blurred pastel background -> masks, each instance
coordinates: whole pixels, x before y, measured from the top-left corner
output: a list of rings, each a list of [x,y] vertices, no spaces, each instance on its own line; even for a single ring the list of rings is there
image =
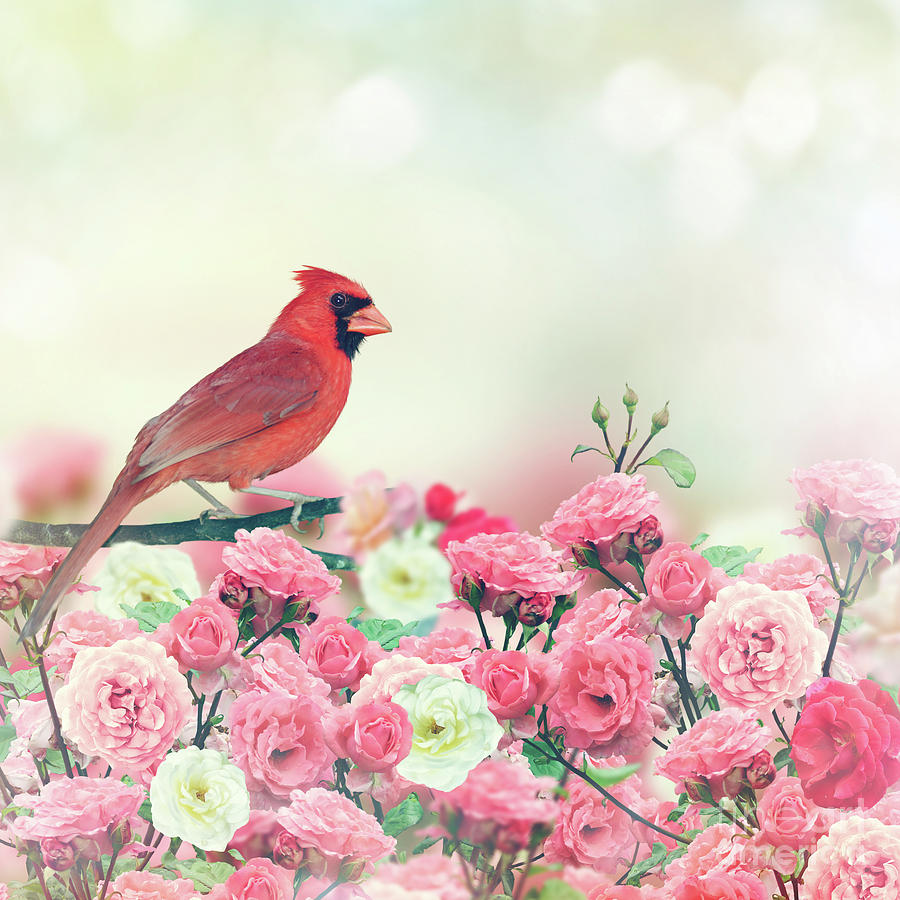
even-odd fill
[[[141,425],[207,372],[260,337],[292,292],[291,271],[308,262],[362,279],[394,326],[394,334],[368,341],[356,363],[350,403],[316,458],[341,483],[372,467],[422,488],[436,478],[469,492],[468,498],[534,529],[566,495],[602,471],[596,454],[568,458],[576,443],[599,440],[588,413],[598,393],[621,425],[624,380],[640,393],[640,427],[669,400],[672,422],[656,446],[676,446],[695,460],[696,487],[679,493],[657,470],[650,483],[677,504],[679,537],[710,530],[716,540],[767,544],[766,557],[786,548],[778,530],[795,524],[790,469],[829,457],[872,456],[896,465],[900,270],[900,4],[886,0],[767,0],[655,3],[638,0],[520,0],[509,2],[395,0],[245,3],[205,0],[7,0],[0,7],[0,322],[2,330],[3,439],[13,440],[39,425],[73,429],[105,445],[103,479],[77,513],[89,518]],[[204,505],[185,488],[175,486],[137,512],[138,521],[197,511]]]

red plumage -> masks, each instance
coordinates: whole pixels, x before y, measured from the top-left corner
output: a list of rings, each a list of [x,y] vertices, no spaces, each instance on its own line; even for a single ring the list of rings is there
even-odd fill
[[[346,403],[351,379],[351,360],[364,336],[392,330],[360,284],[329,271],[310,267],[295,274],[301,292],[283,309],[264,338],[198,382],[164,412],[149,421],[137,435],[135,443],[97,516],[55,573],[23,629],[22,638],[33,636],[85,565],[136,504],[177,481],[228,482],[232,489],[246,488],[254,480],[289,467],[310,454],[331,430]]]

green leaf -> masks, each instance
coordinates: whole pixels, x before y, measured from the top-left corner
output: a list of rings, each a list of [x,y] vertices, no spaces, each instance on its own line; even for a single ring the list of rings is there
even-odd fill
[[[594,451],[602,453],[604,452],[598,448],[582,444],[578,444],[573,452],[570,457],[570,461],[572,461],[576,455],[590,451]]]
[[[428,837],[423,840],[413,848],[412,853],[415,855],[421,854],[441,840],[439,837]]]
[[[194,886],[202,892],[206,892],[214,886],[225,882],[229,876],[235,871],[232,865],[222,862],[211,862],[200,859],[190,859],[186,860],[176,860],[172,866],[180,871],[182,877],[190,879],[194,882]]]
[[[392,650],[397,648],[401,637],[414,634],[421,623],[417,621],[404,624],[400,620],[392,619],[368,619],[356,622],[355,627],[359,630],[370,640],[378,642],[384,650]]]
[[[849,615],[845,612],[841,620],[840,634],[844,635],[851,632],[862,625],[864,621],[862,617],[858,616]],[[836,619],[836,612],[831,609],[825,609],[826,615],[833,623]]]
[[[710,537],[709,533],[702,532],[691,542],[690,547],[691,549],[695,549],[702,544]]]
[[[16,731],[14,726],[8,724],[0,725],[0,763],[6,759],[10,746],[16,735]]]
[[[345,618],[348,623],[352,623],[354,619],[359,618],[357,617],[365,611],[364,606],[356,606]]]
[[[532,772],[536,777],[549,776],[559,780],[565,771],[564,767],[554,756],[549,744],[538,738],[534,738],[534,743],[547,748],[547,756],[539,750],[530,742],[524,742],[523,747],[523,753],[528,760]]]
[[[138,815],[145,820],[152,823],[151,803],[148,797],[142,803],[138,811]]]
[[[386,813],[382,827],[384,832],[388,836],[395,837],[405,830],[415,825],[422,819],[423,809],[415,794],[410,794],[403,802]]]
[[[302,866],[296,870],[293,880],[293,887],[295,894],[298,892],[303,882],[307,879],[308,873],[305,867]]]
[[[668,852],[666,845],[660,842],[655,842],[652,847],[650,856],[640,861],[632,869],[625,883],[635,886],[639,886],[641,878],[657,866],[661,864],[666,857]]]
[[[62,751],[52,749],[45,752],[44,761],[48,771],[55,774],[61,774],[66,771],[63,759]]]
[[[173,588],[171,592],[185,604],[189,606],[192,601],[185,591],[179,588]]]
[[[638,468],[645,465],[662,466],[676,485],[681,488],[689,488],[694,482],[696,475],[696,470],[689,458],[680,452],[669,448],[658,451],[654,456],[638,464]]]
[[[141,601],[132,607],[125,604],[120,604],[120,608],[125,612],[127,617],[136,620],[141,630],[145,632],[153,632],[161,624],[168,622],[183,608],[177,604],[166,601]]]
[[[0,667],[0,683],[11,686],[19,697],[25,698],[32,694],[42,692],[43,688],[40,676],[40,672],[37,666],[23,669],[11,674],[8,669]]]
[[[773,762],[777,770],[787,767],[788,774],[795,777],[797,776],[796,768],[790,755],[791,747],[784,747],[775,754]]]
[[[558,878],[551,878],[545,882],[538,896],[538,900],[584,900],[585,894]]]
[[[714,566],[722,568],[728,576],[741,575],[746,564],[754,561],[762,550],[761,546],[751,550],[739,545],[728,546],[718,545],[705,549],[701,555]]]
[[[586,766],[586,774],[594,781],[604,787],[608,787],[618,784],[637,772],[641,767],[639,763],[634,763],[619,767],[597,768],[590,765]]]

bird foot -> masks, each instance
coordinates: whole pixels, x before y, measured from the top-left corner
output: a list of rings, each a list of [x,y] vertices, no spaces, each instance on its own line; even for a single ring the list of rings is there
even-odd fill
[[[290,519],[290,525],[298,534],[305,534],[306,530],[300,527],[300,522],[307,521],[317,521],[319,525],[319,540],[324,535],[324,517],[320,516],[308,519],[304,519],[302,515],[303,506],[307,503],[324,499],[320,497],[306,495],[296,492],[252,486],[241,490],[243,492],[272,497],[289,501],[293,503],[293,508]]]
[[[216,507],[204,510],[198,516],[199,520],[204,523],[212,519],[242,518],[242,514],[236,513],[226,506],[222,505]]]

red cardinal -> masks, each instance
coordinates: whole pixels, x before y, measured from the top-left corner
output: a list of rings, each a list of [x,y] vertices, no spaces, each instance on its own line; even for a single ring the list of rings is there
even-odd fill
[[[228,482],[233,491],[248,487],[252,481],[293,465],[311,453],[331,430],[346,403],[351,379],[351,361],[366,336],[392,331],[362,285],[327,270],[310,267],[294,274],[302,290],[284,309],[263,338],[200,381],[163,413],[149,421],[140,431],[122,469],[97,516],[55,573],[22,630],[21,639],[34,635],[94,553],[99,549],[135,505],[177,481]]]

